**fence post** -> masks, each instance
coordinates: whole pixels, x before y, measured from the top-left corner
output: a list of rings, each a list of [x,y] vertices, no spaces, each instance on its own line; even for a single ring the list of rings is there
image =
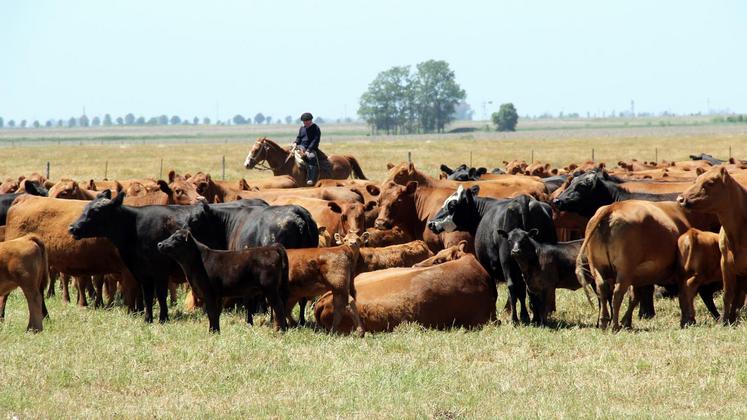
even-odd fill
[[[591,160],[594,161],[595,159],[595,152],[594,148],[592,148],[591,153]]]
[[[160,159],[160,164],[159,179],[162,179],[163,177],[163,158]]]
[[[655,148],[655,159],[654,161],[655,163],[658,162],[658,148],[659,147]]]
[[[534,151],[535,150],[531,149],[531,155],[530,164],[533,163],[534,163]]]
[[[472,167],[473,167],[473,153],[474,152],[470,151],[470,158],[469,163],[470,161],[469,166]]]
[[[105,163],[105,169],[104,180],[107,180],[108,172],[108,160],[106,160]]]
[[[222,158],[222,180],[225,180],[225,155],[223,155]]]
[[[46,177],[48,181],[50,178],[50,163],[51,162],[47,161],[46,168]]]
[[[729,149],[729,159],[732,159],[732,147],[730,144]]]
[[[408,152],[408,163],[412,163],[411,157],[411,153],[409,150]]]

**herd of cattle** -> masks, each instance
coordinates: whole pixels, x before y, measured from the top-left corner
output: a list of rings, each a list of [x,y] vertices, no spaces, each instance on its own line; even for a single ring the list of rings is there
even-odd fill
[[[684,162],[620,162],[613,169],[592,161],[557,169],[543,163],[509,162],[494,171],[462,165],[453,170],[442,164],[440,179],[426,175],[411,163],[389,164],[386,179],[379,183],[363,179],[321,179],[314,188],[300,187],[292,176],[274,176],[258,182],[215,180],[205,173],[179,175],[172,171],[167,180],[144,179],[52,182],[37,174],[6,179],[0,186],[0,314],[4,318],[7,295],[18,286],[23,292],[30,308],[29,330],[40,331],[47,312],[44,298],[55,294],[55,280],[60,278],[63,301],[70,302],[69,280],[76,286],[78,305],[87,305],[87,295],[93,297],[95,307],[113,303],[118,295],[131,312],[145,312],[145,320],[152,323],[154,298],[159,304],[159,322],[168,321],[168,296],[175,300],[177,284],[186,283],[188,309],[200,307],[208,314],[210,331],[219,331],[219,316],[224,307],[244,304],[250,325],[255,312],[270,309],[276,329],[297,324],[291,313],[296,304],[301,305],[299,323],[304,324],[305,306],[311,298],[317,325],[330,331],[350,333],[387,331],[408,320],[431,328],[476,327],[496,319],[497,283],[506,282],[509,296],[505,307],[514,322],[530,322],[543,325],[555,308],[555,289],[561,288],[594,293],[598,300],[598,327],[620,329],[620,307],[626,292],[631,297],[621,325],[630,328],[634,309],[640,304],[640,317],[654,317],[655,286],[661,286],[665,295],[677,295],[682,313],[681,327],[695,322],[693,300],[697,292],[713,316],[731,324],[745,301],[744,276],[747,272],[747,164],[701,155]],[[723,316],[718,312],[712,295],[723,287]]]

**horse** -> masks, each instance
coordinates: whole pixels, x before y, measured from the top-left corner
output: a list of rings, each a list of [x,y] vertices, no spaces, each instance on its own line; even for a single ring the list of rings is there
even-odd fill
[[[282,175],[289,175],[294,178],[298,185],[304,185],[306,180],[306,168],[298,165],[290,150],[279,145],[266,137],[261,137],[256,140],[245,160],[244,165],[247,169],[271,169],[275,176]],[[357,179],[367,180],[354,156],[344,155],[329,155],[326,163],[320,158],[319,167],[319,179],[346,179],[353,175]]]

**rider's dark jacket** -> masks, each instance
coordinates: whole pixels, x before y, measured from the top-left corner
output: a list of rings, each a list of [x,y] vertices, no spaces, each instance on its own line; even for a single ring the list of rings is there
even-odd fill
[[[294,143],[302,147],[307,151],[311,152],[315,152],[318,150],[321,134],[319,127],[313,122],[309,127],[303,127],[303,126],[299,129],[299,133]]]

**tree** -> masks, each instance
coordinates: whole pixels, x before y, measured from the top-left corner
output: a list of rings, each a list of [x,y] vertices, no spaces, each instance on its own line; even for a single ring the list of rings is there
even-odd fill
[[[74,117],[70,117],[68,121],[68,127],[75,127],[77,124],[77,119]]]
[[[285,118],[285,123],[287,124],[291,124],[293,120],[292,116],[288,115]]]
[[[48,120],[47,120],[45,124],[45,127],[50,128],[55,124],[54,120],[50,120],[52,119]]]
[[[103,125],[106,126],[111,126],[112,124],[112,119],[111,115],[107,113],[104,117],[103,120]]]
[[[179,116],[175,115],[171,117],[170,122],[173,125],[177,125],[181,123],[181,119]]]
[[[90,125],[90,121],[88,117],[86,115],[82,115],[79,119],[79,125],[82,127],[87,127]]]
[[[146,124],[154,126],[159,124],[159,118],[157,117],[152,117],[147,120]]]
[[[135,117],[132,113],[128,113],[125,117],[124,121],[126,125],[133,125],[135,122]]]
[[[20,124],[20,128],[26,128],[27,124],[27,122],[24,118],[24,120],[21,120]]]
[[[135,124],[138,125],[145,125],[145,119],[142,115],[135,120]]]
[[[257,113],[254,118],[254,123],[257,124],[262,124],[265,120],[265,116],[260,112],[261,113]]]
[[[163,114],[158,117],[158,124],[161,125],[168,125],[169,123],[169,119],[167,115]]]
[[[35,120],[32,125],[33,125],[34,128],[39,128],[41,126],[38,120]]]
[[[498,131],[514,131],[518,121],[518,114],[513,104],[511,103],[505,103],[500,105],[499,111],[492,114],[492,120]]]
[[[64,121],[61,119],[60,118],[57,122],[57,127],[63,127],[64,125]]]
[[[268,125],[272,123],[273,117],[271,116],[267,116],[266,119],[266,124],[268,124]]]
[[[10,128],[14,128],[15,126],[15,121],[11,119],[11,120],[8,121],[8,127]]]
[[[0,117],[0,128],[3,128],[4,126],[4,121],[2,117]]]
[[[474,112],[469,104],[465,101],[461,101],[456,105],[453,117],[456,120],[472,120],[473,118]]]
[[[456,105],[467,96],[465,92],[456,82],[454,73],[449,67],[447,62],[440,60],[430,60],[417,64],[417,72],[414,80],[415,100],[418,106],[418,111],[420,118],[420,127],[427,132],[435,131],[443,132],[446,124],[453,120],[453,116]]]
[[[210,118],[206,117],[204,117],[203,120],[203,124],[206,125],[210,125],[211,123],[211,122]]]
[[[97,116],[96,116],[92,119],[91,124],[92,126],[97,127],[101,125],[101,119]]]
[[[198,125],[200,120],[199,119],[197,116],[195,116],[192,121],[193,125]]]
[[[387,134],[401,132],[414,132],[414,125],[410,117],[414,111],[412,89],[412,80],[409,66],[398,66],[379,73],[375,79],[370,83],[367,91],[361,97],[358,113],[375,131],[384,130]]]
[[[247,123],[246,119],[241,115],[240,114],[236,114],[233,118],[233,123],[236,125],[243,125]]]
[[[315,118],[315,122],[319,124],[324,124],[326,121],[320,116]]]
[[[116,123],[119,125],[124,125],[124,120],[121,116],[116,118]]]

